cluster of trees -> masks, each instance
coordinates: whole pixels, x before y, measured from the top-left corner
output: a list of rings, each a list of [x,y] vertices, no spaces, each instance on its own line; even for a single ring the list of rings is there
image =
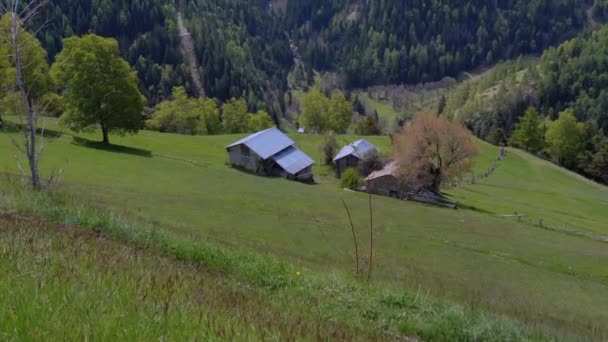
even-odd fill
[[[558,119],[551,121],[548,117],[544,119],[540,116],[536,108],[530,107],[521,118],[509,141],[510,145],[538,154],[545,154],[559,164],[600,182],[608,183],[608,137],[598,132],[597,127],[591,120],[585,123],[578,122],[572,109],[566,109],[560,113]]]
[[[299,118],[299,125],[304,128],[309,132],[323,133],[328,132],[332,132],[340,134],[346,133],[352,121],[353,115],[353,105],[346,97],[343,92],[336,90],[332,92],[331,97],[326,97],[319,89],[315,88],[303,95],[302,104],[302,112]]]
[[[518,121],[519,116],[523,114],[528,107],[538,103],[537,95],[532,86],[538,76],[536,62],[533,58],[525,60],[521,57],[514,61],[502,63],[498,65],[478,78],[465,81],[453,89],[440,112],[451,119],[464,124],[477,136],[495,144],[506,143],[506,137],[510,135]]]
[[[34,122],[41,114],[53,114],[57,111],[62,111],[61,124],[77,132],[101,129],[104,143],[109,144],[109,136],[111,132],[121,134],[138,132],[142,125],[141,116],[146,100],[139,90],[137,76],[128,63],[120,56],[118,42],[111,38],[104,38],[94,35],[67,38],[62,41],[63,50],[56,56],[53,65],[49,66],[46,52],[37,38],[22,27],[19,19],[17,24],[13,24],[12,13],[8,12],[0,20],[0,29],[2,36],[8,38],[15,29],[19,27],[18,51],[12,46],[9,39],[0,40],[0,76],[2,83],[0,90],[0,102],[5,113],[22,116],[32,116]],[[35,124],[31,121],[27,126],[35,128]]]
[[[608,136],[608,93],[605,89],[608,85],[608,27],[564,43],[558,47],[548,49],[539,60],[518,61],[502,64],[479,79],[465,82],[453,90],[446,103],[443,115],[464,123],[478,136],[495,144],[508,144],[551,159],[556,163],[597,181],[608,184]]]
[[[375,83],[410,83],[425,82],[456,75],[460,72],[482,64],[489,64],[502,59],[512,59],[523,53],[537,52],[557,42],[583,26],[586,20],[581,3],[575,0],[518,0],[498,1],[470,0],[454,3],[448,0],[366,1],[354,5],[344,0],[313,0],[309,1],[289,1],[286,13],[288,26],[297,30],[297,40],[305,61],[317,69],[341,69],[349,87],[363,87]]]
[[[224,104],[221,111],[216,101],[209,98],[189,98],[184,87],[174,87],[171,100],[166,100],[158,104],[150,119],[146,121],[146,127],[152,130],[193,135],[213,135],[223,133],[242,133],[266,129],[275,126],[268,112],[261,110],[254,114],[248,113],[246,100],[241,99],[232,99]]]
[[[561,165],[600,182],[608,183],[608,162],[606,149],[608,145],[608,80],[608,28],[604,28],[566,42],[555,48],[548,49],[537,62],[524,66],[512,67],[500,84],[507,84],[505,92],[498,92],[494,97],[493,101],[501,106],[490,107],[491,111],[473,110],[474,115],[469,115],[465,121],[478,135],[495,143],[510,137],[510,143],[534,153],[545,155]],[[523,114],[517,126],[513,125],[514,119]],[[484,101],[474,100],[470,103],[478,103]]]
[[[63,49],[63,38],[91,33],[106,37],[113,37],[119,42],[120,54],[134,67],[141,82],[140,89],[153,106],[172,96],[173,87],[182,85],[191,94],[196,93],[190,72],[180,46],[180,35],[177,22],[177,12],[181,11],[194,42],[195,56],[200,67],[198,76],[202,81],[206,95],[224,102],[234,97],[246,99],[250,108],[265,109],[273,115],[279,115],[284,109],[283,93],[286,88],[286,76],[293,63],[284,29],[280,20],[267,10],[267,1],[236,0],[227,2],[218,0],[185,2],[184,8],[178,8],[178,2],[154,0],[112,1],[106,0],[51,0],[33,25],[46,24],[39,37],[51,60]]]
[[[288,1],[285,13],[277,14],[267,0],[197,0],[180,3],[156,0],[111,1],[105,0],[50,0],[36,24],[49,23],[38,35],[52,62],[63,46],[63,38],[90,33],[114,38],[119,42],[120,55],[134,67],[141,82],[140,90],[153,106],[171,97],[174,86],[183,86],[189,94],[196,94],[193,77],[200,79],[206,95],[224,102],[234,98],[244,98],[252,111],[263,109],[277,120],[285,111],[285,93],[288,89],[287,76],[295,64],[286,31],[290,34],[301,53],[304,67],[297,69],[311,80],[313,68],[321,70],[337,70],[344,76],[347,88],[368,86],[373,83],[413,83],[438,79],[484,64],[530,52],[537,52],[584,26],[585,15],[578,0],[517,0],[499,1],[468,0],[453,4],[447,0],[393,2],[389,1],[363,1],[356,4],[343,0]],[[180,44],[180,34],[177,19],[178,13],[182,14],[193,41],[193,54],[199,65],[198,75],[190,71]],[[596,0],[597,13],[604,8],[604,0]]]

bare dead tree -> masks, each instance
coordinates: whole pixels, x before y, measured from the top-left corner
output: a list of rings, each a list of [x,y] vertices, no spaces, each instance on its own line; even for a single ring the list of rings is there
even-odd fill
[[[30,95],[31,85],[25,84],[27,83],[23,72],[30,66],[24,60],[24,52],[28,48],[24,46],[28,42],[21,39],[23,27],[35,18],[43,6],[47,4],[48,0],[31,0],[27,1],[13,0],[4,0],[0,2],[0,14],[9,14],[11,18],[10,31],[10,37],[3,37],[8,43],[12,50],[11,55],[13,59],[16,76],[16,86],[23,108],[15,110],[21,121],[26,123],[22,127],[23,144],[20,144],[12,139],[13,144],[27,157],[31,176],[31,182],[34,189],[40,189],[41,185],[39,170],[39,163],[43,148],[43,132],[41,135],[39,147],[37,144],[37,133],[40,110],[36,108],[32,103]],[[46,25],[41,25],[40,28],[44,27]]]
[[[346,211],[349,221],[351,229],[353,239],[355,258],[355,276],[358,276],[360,271],[360,265],[359,248],[354,226],[350,212],[349,208],[344,200],[342,200],[342,202]]]
[[[372,269],[373,261],[374,239],[373,213],[372,202],[372,194],[370,190],[368,188],[368,200],[369,206],[370,228],[370,239],[369,260],[368,271],[367,280],[370,281],[371,279],[372,273],[373,267]]]

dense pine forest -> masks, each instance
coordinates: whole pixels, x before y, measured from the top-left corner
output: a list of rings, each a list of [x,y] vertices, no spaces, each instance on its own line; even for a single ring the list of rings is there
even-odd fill
[[[340,0],[318,1],[289,1],[287,8],[287,22],[290,27],[297,28],[299,42],[306,60],[317,69],[339,69],[346,77],[348,86],[363,87],[377,83],[409,83],[426,82],[439,79],[445,76],[453,76],[462,71],[501,60],[516,58],[521,54],[538,52],[570,35],[583,26],[585,17],[581,4],[574,0],[532,0],[487,1],[483,0],[453,1],[442,0],[424,1],[420,0],[402,1],[364,1],[356,2]]]
[[[224,101],[234,97],[244,97],[253,111],[262,107],[276,116],[284,110],[284,93],[287,89],[286,77],[294,64],[288,37],[294,39],[300,49],[307,69],[338,71],[345,77],[347,87],[364,87],[371,84],[392,83],[414,83],[439,79],[479,66],[527,53],[541,52],[545,48],[573,34],[584,25],[585,13],[576,0],[494,1],[468,0],[455,3],[443,0],[425,1],[359,1],[331,0],[272,2],[265,0],[199,1],[185,1],[182,10],[187,28],[193,37],[196,55],[206,94]],[[60,51],[62,37],[91,33],[117,38],[122,54],[137,70],[143,91],[152,105],[168,97],[175,85],[185,85],[190,93],[194,93],[190,75],[181,50],[176,19],[179,8],[178,3],[160,1],[52,0],[43,18],[48,25],[39,33],[51,59]]]

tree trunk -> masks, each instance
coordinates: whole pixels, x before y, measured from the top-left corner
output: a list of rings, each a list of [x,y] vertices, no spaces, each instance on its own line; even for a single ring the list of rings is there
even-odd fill
[[[431,169],[432,182],[430,190],[434,192],[439,193],[440,188],[442,180],[442,174],[441,169]]]
[[[101,126],[103,138],[102,143],[105,145],[110,145],[109,138],[109,130],[102,122]]]
[[[25,150],[30,168],[31,174],[32,185],[35,189],[39,189],[41,187],[40,178],[38,171],[38,154],[36,150],[36,133],[37,119],[30,103],[28,93],[26,88],[23,74],[22,53],[19,38],[19,23],[16,13],[12,13],[12,25],[11,29],[12,37],[12,43],[14,50],[15,65],[18,87],[23,102],[28,125],[27,132],[24,132]]]

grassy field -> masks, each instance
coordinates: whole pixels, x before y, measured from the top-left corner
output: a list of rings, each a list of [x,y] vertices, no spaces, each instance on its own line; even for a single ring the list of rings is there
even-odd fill
[[[473,210],[446,210],[383,198],[373,198],[376,236],[374,283],[386,289],[420,292],[458,302],[468,307],[480,308],[506,314],[561,338],[606,338],[608,331],[603,322],[608,321],[608,245],[594,240],[542,229],[532,224],[540,217],[549,223],[608,235],[608,190],[518,151],[510,151],[508,158],[492,177],[478,184],[450,190],[449,194]],[[74,200],[107,210],[118,216],[159,227],[189,241],[236,247],[286,260],[304,273],[347,273],[352,267],[350,233],[340,200],[345,199],[350,205],[362,246],[367,246],[367,196],[340,190],[328,167],[314,166],[321,184],[307,185],[246,174],[227,167],[224,146],[238,138],[234,136],[200,137],[165,135],[145,131],[136,136],[113,139],[114,148],[105,149],[87,139],[98,139],[96,135],[82,135],[76,140],[66,131],[49,140],[42,162],[45,173],[65,164],[62,190],[70,194]],[[4,133],[0,133],[1,170],[16,174],[14,151]],[[302,149],[319,160],[318,146],[322,136],[293,136]],[[478,158],[477,169],[484,170],[498,154],[496,148],[480,143],[484,153]],[[523,222],[498,217],[515,211],[528,215]],[[387,137],[370,139],[386,151],[390,142]],[[356,137],[339,137],[344,143]],[[58,130],[53,121],[47,127]]]
[[[53,339],[76,340],[96,339],[145,340],[163,338],[173,340],[195,339],[210,340],[232,340],[237,338],[258,337],[274,334],[276,338],[296,327],[296,320],[283,317],[288,324],[282,327],[278,324],[271,330],[266,330],[261,323],[270,316],[262,307],[255,305],[257,294],[233,287],[230,283],[209,273],[203,268],[174,261],[137,248],[96,237],[86,232],[67,228],[54,227],[41,221],[8,216],[0,217],[0,244],[2,251],[0,290],[0,337],[4,340],[46,340]]]
[[[0,337],[4,340],[92,340],[245,340],[326,340],[400,340],[415,337],[425,340],[501,340],[544,339],[542,332],[497,315],[428,298],[425,294],[389,291],[379,286],[333,275],[329,276],[298,271],[288,264],[256,254],[185,240],[99,212],[94,208],[71,203],[57,193],[33,193],[7,178],[0,181],[4,190],[0,199],[0,208],[12,207],[14,212],[24,212],[28,215],[0,212],[0,270],[4,276],[0,280]]]

